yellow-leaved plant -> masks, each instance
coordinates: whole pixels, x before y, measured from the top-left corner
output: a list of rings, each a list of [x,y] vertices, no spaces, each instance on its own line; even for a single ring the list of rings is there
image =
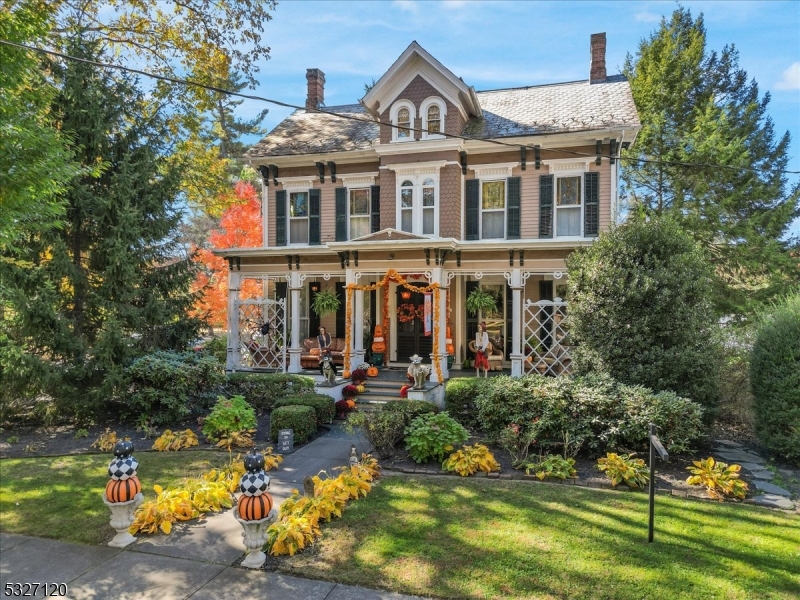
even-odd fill
[[[457,451],[452,453],[448,458],[443,461],[442,468],[447,471],[453,471],[464,477],[471,475],[479,471],[489,473],[495,471],[499,471],[501,467],[489,449],[484,445],[478,443],[473,446],[466,445]]]
[[[648,469],[643,459],[637,458],[633,458],[634,454],[626,454],[620,455],[609,452],[605,457],[599,458],[597,468],[605,473],[610,480],[613,487],[624,481],[630,488],[636,488],[645,486],[649,481],[649,476]]]
[[[99,450],[102,452],[109,452],[113,450],[115,445],[118,441],[116,432],[109,429],[111,428],[106,428],[105,432],[100,435],[90,446]],[[130,437],[125,437],[124,440],[130,440]]]
[[[705,485],[708,495],[712,498],[722,501],[727,496],[744,499],[748,491],[748,484],[740,479],[739,471],[741,467],[735,464],[731,465],[721,462],[716,462],[712,456],[704,460],[693,461],[693,467],[686,467],[693,474],[686,480],[689,485]]]
[[[182,432],[173,432],[170,430],[165,430],[163,434],[156,439],[153,444],[152,449],[159,451],[177,451],[181,449],[199,445],[197,435],[191,429],[187,429]]]

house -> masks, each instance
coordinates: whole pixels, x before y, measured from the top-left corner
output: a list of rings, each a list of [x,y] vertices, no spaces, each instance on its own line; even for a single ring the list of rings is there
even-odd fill
[[[325,75],[318,69],[308,69],[306,110],[296,110],[245,154],[263,178],[264,239],[262,248],[218,250],[229,262],[229,370],[272,368],[298,372],[320,324],[341,341],[347,369],[364,361],[369,352],[375,325],[381,326],[387,347],[381,362],[405,365],[415,353],[432,364],[432,381],[442,381],[472,356],[469,347],[480,321],[486,320],[496,363],[515,377],[532,370],[553,374],[570,371],[569,337],[559,324],[567,307],[565,259],[575,248],[589,245],[617,214],[619,151],[632,143],[641,127],[628,82],[622,75],[607,76],[605,64],[606,35],[591,34],[589,78],[585,80],[517,88],[476,91],[414,41],[357,104],[327,107],[324,103]],[[343,301],[338,313],[318,317],[310,308],[317,293],[331,290]],[[478,288],[496,301],[473,314],[467,310],[467,298]]]

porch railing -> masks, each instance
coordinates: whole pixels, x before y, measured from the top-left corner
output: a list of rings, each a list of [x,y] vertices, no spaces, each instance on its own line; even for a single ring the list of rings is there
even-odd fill
[[[524,319],[522,344],[524,356],[523,365],[523,373],[530,373],[537,372],[543,375],[555,376],[570,373],[572,364],[571,347],[568,332],[564,324],[568,303],[558,299],[554,301],[541,300],[536,302],[526,300],[523,306]]]

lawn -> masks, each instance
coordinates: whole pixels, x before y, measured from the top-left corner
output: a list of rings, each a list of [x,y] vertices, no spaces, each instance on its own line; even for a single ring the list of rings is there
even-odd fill
[[[46,458],[0,459],[0,531],[52,538],[70,542],[97,544],[110,540],[116,534],[109,524],[111,513],[102,500],[103,491],[108,479],[107,468],[112,454],[94,454]],[[227,452],[209,451],[170,452],[143,452],[134,454],[139,462],[138,475],[141,482],[145,499],[155,499],[154,484],[165,486],[177,483],[186,476],[195,475],[226,463],[229,458]]]
[[[800,517],[739,504],[703,502],[657,496],[655,543],[647,544],[647,497],[646,493],[618,492],[483,479],[385,477],[369,496],[349,504],[343,517],[324,526],[322,539],[313,550],[279,562],[279,568],[296,575],[442,598],[672,598],[800,598]]]

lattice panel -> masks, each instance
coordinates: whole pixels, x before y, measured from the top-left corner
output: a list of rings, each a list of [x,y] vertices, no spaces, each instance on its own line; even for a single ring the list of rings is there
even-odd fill
[[[240,366],[246,368],[259,368],[286,371],[286,342],[287,338],[285,300],[252,299],[238,301],[239,330]]]
[[[567,303],[562,301],[543,301],[533,302],[526,300],[523,306],[523,316],[524,320],[522,346],[524,355],[523,368],[524,373],[537,372],[544,375],[554,376],[571,373],[572,360],[570,354],[570,349],[568,333],[563,323],[567,308]]]

